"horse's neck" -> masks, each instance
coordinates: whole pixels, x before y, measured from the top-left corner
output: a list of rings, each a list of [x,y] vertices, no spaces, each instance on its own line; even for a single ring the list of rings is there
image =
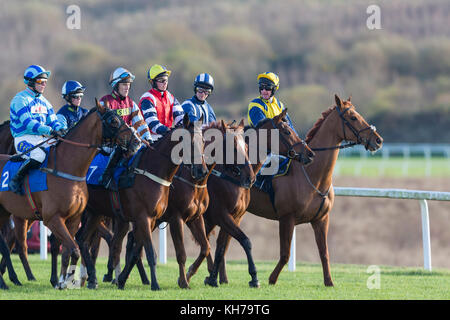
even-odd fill
[[[159,177],[168,181],[172,181],[173,177],[178,169],[180,164],[174,164],[171,160],[171,153],[172,149],[176,142],[171,141],[170,137],[162,138],[166,140],[161,142],[155,149],[147,148],[141,162],[142,168],[146,170]]]
[[[64,142],[60,142],[49,154],[48,167],[57,169],[57,170],[77,176],[85,176],[96,153],[96,148],[91,147],[89,148],[77,146]],[[89,145],[100,145],[102,137],[102,126],[100,121],[95,113],[94,113],[84,120],[65,137],[66,140]],[[55,151],[56,153],[56,167],[55,164]]]
[[[313,162],[305,168],[310,178],[311,182],[323,192],[325,192],[324,188],[328,188],[332,182],[332,176],[339,152],[338,148],[333,150],[319,151],[315,151],[315,156]],[[342,141],[339,135],[339,130],[343,130],[336,124],[340,121],[332,117],[338,116],[335,114],[330,114],[318,130],[308,145],[311,149],[327,147],[338,147]]]

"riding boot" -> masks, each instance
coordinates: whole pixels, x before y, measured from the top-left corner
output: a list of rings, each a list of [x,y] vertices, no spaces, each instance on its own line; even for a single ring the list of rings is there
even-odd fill
[[[29,158],[23,163],[14,177],[10,180],[9,185],[10,190],[15,193],[23,195],[24,194],[22,186],[23,184],[24,179],[27,173],[32,169],[39,168],[41,164],[40,162],[34,159]]]
[[[113,187],[114,181],[113,177],[114,171],[115,168],[119,161],[122,157],[122,153],[120,149],[121,148],[116,147],[111,154],[104,172],[98,181],[100,185],[104,186],[106,189],[110,189]],[[118,188],[114,188],[115,191]]]

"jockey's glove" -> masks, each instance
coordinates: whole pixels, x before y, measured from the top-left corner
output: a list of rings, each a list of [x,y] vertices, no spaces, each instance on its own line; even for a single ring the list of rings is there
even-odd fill
[[[51,134],[52,136],[57,137],[62,137],[66,134],[66,130],[62,129],[58,130],[53,130],[53,132]]]

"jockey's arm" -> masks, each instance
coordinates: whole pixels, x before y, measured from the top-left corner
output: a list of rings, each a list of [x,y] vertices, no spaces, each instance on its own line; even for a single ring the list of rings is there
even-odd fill
[[[250,109],[248,113],[249,123],[252,127],[256,127],[259,122],[265,119],[266,119],[266,117],[262,110],[259,108],[255,106]]]
[[[182,106],[180,104],[176,98],[174,98],[174,103],[172,111],[173,117],[173,125],[176,126],[177,126],[178,123],[182,121],[185,113]]]
[[[157,116],[157,112],[155,107],[151,101],[146,99],[142,99],[140,103],[140,107],[142,111],[144,118],[145,122],[147,123],[148,127],[152,132],[160,135],[164,135],[169,129],[169,128],[163,125],[159,120]]]

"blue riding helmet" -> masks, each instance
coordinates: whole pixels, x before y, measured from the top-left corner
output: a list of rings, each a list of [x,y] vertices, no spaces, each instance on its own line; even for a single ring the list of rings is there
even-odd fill
[[[38,65],[31,65],[25,70],[24,75],[24,83],[28,85],[32,80],[39,78],[47,78],[50,76],[51,72],[46,70],[42,67]]]
[[[77,81],[71,80],[65,82],[62,88],[62,96],[65,100],[69,101],[71,95],[78,93],[84,94],[85,88],[82,84]]]
[[[203,73],[198,75],[197,75],[194,82],[194,92],[198,86],[206,89],[211,89],[212,92],[214,88],[214,80],[212,76],[207,73]]]

